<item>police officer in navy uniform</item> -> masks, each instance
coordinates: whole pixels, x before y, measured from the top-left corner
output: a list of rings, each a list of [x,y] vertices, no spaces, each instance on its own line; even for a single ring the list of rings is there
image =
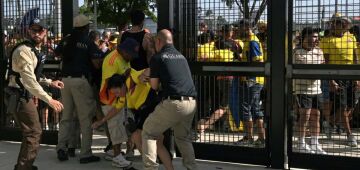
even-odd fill
[[[42,66],[46,56],[40,52],[41,46],[47,34],[47,29],[43,21],[38,18],[36,18],[30,21],[28,31],[28,39],[22,42],[15,47],[10,58],[9,88],[13,89],[20,97],[17,104],[16,111],[14,111],[14,116],[22,132],[23,138],[15,170],[37,170],[38,168],[32,165],[36,157],[39,148],[42,131],[38,113],[36,105],[35,105],[37,98],[49,104],[56,112],[60,112],[63,108],[63,106],[59,101],[55,100],[45,92],[39,83],[61,89],[65,85],[60,81],[54,81],[45,78],[41,78]]]
[[[65,85],[65,88],[61,90],[62,100],[64,105],[64,109],[59,126],[57,152],[57,156],[60,161],[68,160],[67,148],[66,145],[72,136],[71,133],[73,125],[73,114],[76,113],[79,120],[82,137],[81,140],[80,163],[85,163],[96,162],[100,160],[99,157],[94,156],[91,149],[92,141],[92,130],[91,125],[93,116],[95,115],[96,103],[91,85],[91,69],[96,65],[97,61],[101,60],[102,54],[98,52],[98,47],[88,38],[90,20],[84,15],[80,14],[74,18],[73,23],[74,28],[71,34],[63,39],[55,50],[56,55],[61,56],[63,61],[62,68],[63,81]]]

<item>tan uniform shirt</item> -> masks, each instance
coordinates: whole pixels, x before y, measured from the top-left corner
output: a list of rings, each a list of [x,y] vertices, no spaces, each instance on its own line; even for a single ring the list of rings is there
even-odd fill
[[[44,85],[48,85],[52,82],[51,81],[50,79],[42,79],[38,82],[36,79],[36,75],[35,75],[34,71],[38,62],[36,55],[32,52],[31,48],[25,45],[22,45],[15,49],[12,55],[12,67],[13,71],[18,72],[20,75],[20,80],[25,88],[27,90],[33,95],[37,97],[47,103],[49,103],[49,100],[53,98],[45,92],[39,83],[46,84]],[[13,75],[10,79],[9,86],[15,87],[19,87],[16,83],[15,78]]]

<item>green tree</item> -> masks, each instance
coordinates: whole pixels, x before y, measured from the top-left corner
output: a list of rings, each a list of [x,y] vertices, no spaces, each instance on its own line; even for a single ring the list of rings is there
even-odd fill
[[[116,25],[118,28],[122,28],[129,22],[130,18],[129,16],[131,11],[136,9],[139,10],[143,10],[145,14],[151,18],[156,22],[156,17],[154,13],[156,7],[155,0],[85,0],[84,6],[80,7],[80,12],[86,14],[93,14],[94,8],[94,3],[97,3],[97,21],[103,25],[112,26]]]
[[[221,0],[223,2],[229,7],[232,8],[234,4],[236,4],[243,15],[245,19],[251,19],[251,15],[256,12],[256,14],[254,18],[253,18],[254,23],[257,23],[260,18],[262,14],[266,8],[268,1],[269,0],[251,0],[252,1],[251,8],[250,7],[250,0]],[[259,3],[260,1],[260,6],[259,4],[258,9],[255,9],[255,8]]]

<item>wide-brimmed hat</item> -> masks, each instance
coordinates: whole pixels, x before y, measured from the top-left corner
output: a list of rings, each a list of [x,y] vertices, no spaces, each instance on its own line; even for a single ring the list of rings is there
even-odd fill
[[[91,22],[88,17],[82,14],[77,15],[75,18],[74,16],[73,22],[73,26],[76,27],[83,27],[91,23]]]
[[[138,56],[140,44],[134,39],[132,38],[126,38],[122,43],[117,46],[117,50],[121,51],[125,51],[127,53],[133,57],[131,58],[137,58]]]

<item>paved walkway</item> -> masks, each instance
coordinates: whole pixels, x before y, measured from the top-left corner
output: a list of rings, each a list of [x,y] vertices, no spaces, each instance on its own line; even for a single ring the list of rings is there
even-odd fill
[[[55,145],[42,145],[38,156],[34,164],[39,167],[40,170],[89,170],[112,169],[120,169],[111,166],[111,162],[107,161],[103,158],[100,162],[87,164],[79,164],[78,158],[70,158],[69,161],[63,162],[59,162],[56,157]],[[18,152],[20,148],[20,142],[0,141],[0,170],[12,170],[14,165],[16,162]],[[199,170],[236,170],[243,169],[258,170],[262,170],[266,167],[252,165],[238,164],[200,160],[198,160]],[[106,138],[102,135],[94,135],[93,147],[93,151],[95,155],[102,157],[104,156],[102,149],[106,143]],[[142,169],[142,165],[141,158],[137,151],[135,159],[133,163],[133,167],[137,169]],[[185,169],[181,164],[181,158],[175,158],[173,162],[176,170],[181,170]],[[159,168],[162,170],[165,168],[161,167]],[[78,155],[78,149],[77,152]]]

